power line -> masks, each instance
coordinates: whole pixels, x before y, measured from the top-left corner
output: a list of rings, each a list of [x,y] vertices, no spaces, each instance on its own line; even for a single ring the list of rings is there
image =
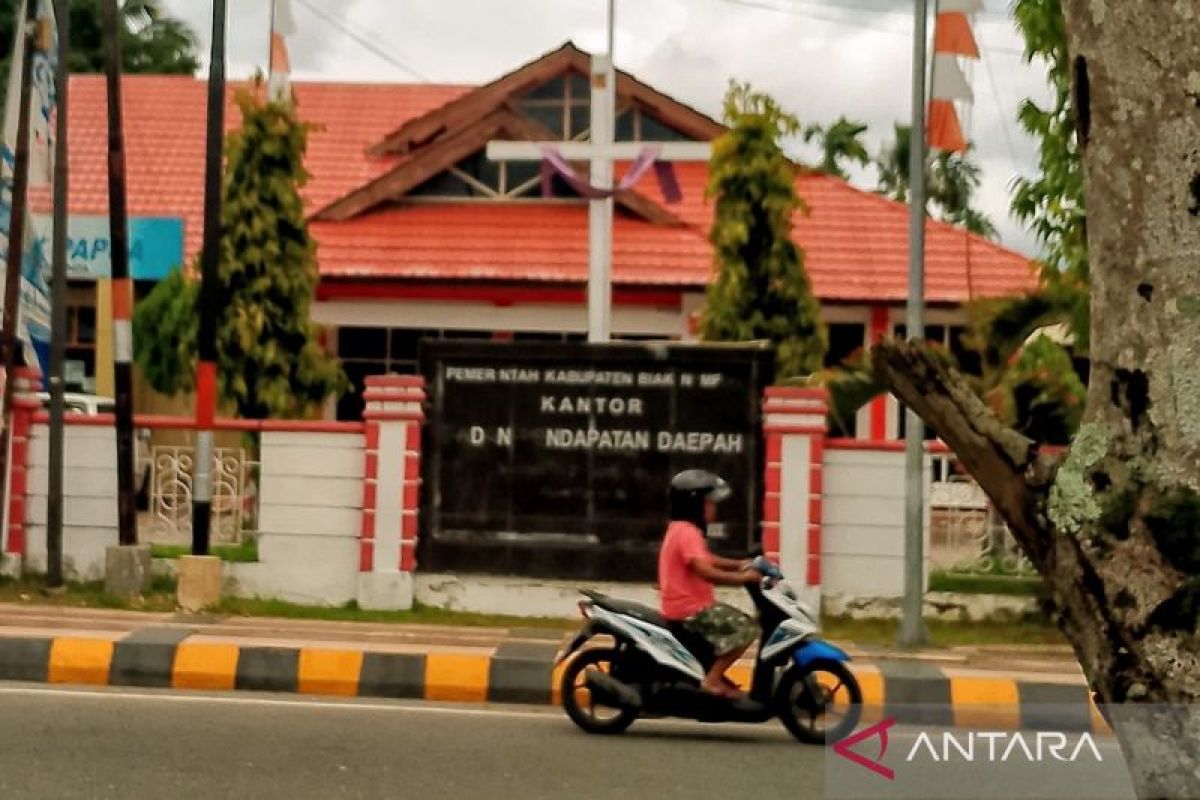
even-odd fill
[[[1000,100],[999,88],[989,59],[985,58],[981,55],[981,60],[984,64],[992,90],[993,99],[995,104],[1011,159],[1016,163],[1017,159],[1013,138],[1010,130],[1008,117],[1004,114],[1004,110]]]
[[[736,5],[763,11],[769,11],[823,21],[831,24],[858,29],[866,29],[891,35],[908,37],[910,32],[870,24],[860,19],[853,19],[843,16],[836,16],[838,10],[834,6],[850,11],[862,11],[891,16],[897,15],[896,11],[846,3],[832,3],[824,5],[815,5],[797,0],[790,2],[783,0],[717,0],[732,5]],[[1000,45],[985,44],[986,49],[993,52],[1024,58],[1024,51],[1019,48]],[[834,16],[820,14],[817,10],[833,10]],[[986,15],[998,17],[993,11]]]
[[[431,78],[400,59],[363,35],[353,29],[349,24],[321,9],[309,0],[298,0],[299,3],[311,13],[331,24],[376,56],[423,81],[432,82]]]

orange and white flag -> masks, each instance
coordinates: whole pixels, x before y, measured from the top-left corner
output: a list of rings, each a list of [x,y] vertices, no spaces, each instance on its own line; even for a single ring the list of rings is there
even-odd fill
[[[964,153],[969,147],[964,135],[955,102],[973,102],[973,91],[958,59],[980,59],[980,52],[967,14],[979,11],[982,7],[982,0],[940,0],[935,28],[931,94],[928,116],[927,133],[930,148],[951,152]]]
[[[273,101],[279,102],[289,100],[291,96],[291,87],[290,76],[291,70],[290,59],[287,47],[287,37],[297,32],[290,0],[273,0],[273,5],[270,50],[270,68],[268,84],[269,97]]]

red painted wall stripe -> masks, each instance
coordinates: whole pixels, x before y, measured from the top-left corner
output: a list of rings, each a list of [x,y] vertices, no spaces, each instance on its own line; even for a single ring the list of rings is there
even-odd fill
[[[358,299],[401,299],[488,303],[502,307],[518,304],[553,304],[582,305],[587,301],[585,288],[521,285],[465,286],[461,283],[444,285],[375,281],[338,281],[326,279],[317,287],[317,300]],[[613,304],[619,306],[646,306],[670,308],[679,308],[682,301],[682,290],[632,290],[616,288],[613,292]]]
[[[883,395],[872,400],[870,408],[870,426],[869,435],[872,440],[886,440],[887,422],[887,395]],[[889,318],[889,309],[885,306],[874,306],[871,311],[869,340],[872,345],[879,343],[888,336]]]

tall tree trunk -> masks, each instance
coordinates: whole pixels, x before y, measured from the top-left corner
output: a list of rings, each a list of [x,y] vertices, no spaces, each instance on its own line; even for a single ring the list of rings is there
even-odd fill
[[[1072,58],[1077,129],[1084,160],[1092,284],[1091,378],[1085,420],[1067,458],[1056,461],[1038,455],[1032,442],[999,426],[962,380],[939,357],[912,343],[888,343],[876,349],[874,365],[886,384],[945,438],[983,486],[1044,578],[1063,628],[1101,701],[1122,704],[1117,722],[1122,743],[1141,797],[1200,797],[1200,714],[1187,715],[1184,705],[1200,703],[1200,190],[1200,7],[1196,2],[1163,3],[1159,0],[1064,0]]]

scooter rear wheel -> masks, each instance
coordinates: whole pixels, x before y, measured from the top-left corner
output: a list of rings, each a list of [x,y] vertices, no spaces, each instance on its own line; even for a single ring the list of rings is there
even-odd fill
[[[802,670],[794,668],[787,671],[780,681],[776,694],[776,702],[780,719],[789,732],[800,741],[807,744],[832,745],[849,735],[857,725],[862,713],[862,700],[861,689],[855,677],[843,663],[830,660],[819,660]],[[817,697],[813,693],[812,686],[816,687]]]
[[[618,658],[618,651],[613,648],[594,648],[582,651],[569,662],[562,674],[560,686],[562,705],[571,720],[583,730],[591,734],[612,735],[624,732],[638,717],[638,711],[598,703],[585,683],[588,670],[599,670],[612,675]]]

